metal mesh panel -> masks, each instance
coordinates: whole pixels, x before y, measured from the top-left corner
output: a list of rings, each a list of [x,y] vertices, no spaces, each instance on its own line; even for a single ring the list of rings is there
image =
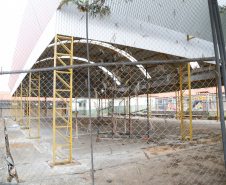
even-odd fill
[[[140,0],[124,1],[97,1],[98,6],[107,6],[103,15],[93,12],[94,6],[86,13],[87,6],[70,3],[61,5],[57,9],[56,3],[45,2],[42,7],[53,5],[48,11],[45,7],[42,17],[40,6],[34,7],[36,14],[37,22],[44,31],[33,34],[34,40],[29,35],[25,42],[19,41],[15,55],[19,58],[14,61],[9,82],[11,92],[7,97],[1,96],[0,149],[0,182],[7,182],[11,173],[12,182],[16,182],[16,173],[21,183],[28,184],[111,184],[225,184],[225,166],[219,105],[224,105],[225,98],[220,102],[218,88],[224,84],[217,84],[218,71],[216,63],[209,12],[208,1],[199,0],[149,1]],[[224,7],[219,7],[223,31],[225,35]],[[31,33],[27,28],[33,25],[28,22],[27,26],[22,27],[22,32]],[[19,46],[26,49],[20,58],[17,52]],[[9,149],[7,146],[6,137],[9,141]],[[16,74],[15,69],[22,70]],[[28,15],[34,15],[31,11]]]

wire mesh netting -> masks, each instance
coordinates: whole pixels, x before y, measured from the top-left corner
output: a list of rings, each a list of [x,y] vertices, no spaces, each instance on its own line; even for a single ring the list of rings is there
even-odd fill
[[[47,1],[40,6],[37,0],[28,1],[26,18],[27,24],[22,24],[21,31],[23,38],[19,38],[17,49],[24,49],[22,53],[16,50],[9,82],[11,95],[1,95],[0,150],[0,182],[19,182],[23,184],[108,184],[225,184],[225,165],[222,138],[222,113],[221,105],[225,104],[223,82],[219,85],[220,73],[215,56],[208,2],[203,0],[151,1],[140,0],[124,1],[90,1],[88,5],[80,1],[62,1],[63,4]],[[221,19],[223,32],[225,36],[225,6],[219,6],[219,12]],[[33,32],[27,28],[35,24],[41,31]],[[30,12],[31,5],[34,11]],[[24,70],[16,73],[15,70]],[[28,16],[32,21],[28,21]]]

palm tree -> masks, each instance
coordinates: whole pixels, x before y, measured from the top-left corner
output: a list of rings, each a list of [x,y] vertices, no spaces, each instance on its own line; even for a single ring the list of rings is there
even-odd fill
[[[108,0],[95,0],[91,3],[90,4],[90,0],[62,0],[60,6],[60,7],[64,5],[64,4],[69,5],[70,3],[72,4],[76,4],[78,9],[82,12],[90,12],[91,14],[91,16],[96,17],[97,15],[101,15],[99,16],[102,17],[110,15],[111,11],[109,6],[105,5],[105,2]],[[133,0],[124,0],[127,2]]]

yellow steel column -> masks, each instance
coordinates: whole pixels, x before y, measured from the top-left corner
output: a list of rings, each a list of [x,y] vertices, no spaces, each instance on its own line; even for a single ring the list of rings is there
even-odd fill
[[[189,122],[190,120],[189,127],[190,136],[190,140],[191,142],[193,138],[192,133],[192,105],[191,90],[191,81],[190,74],[191,76],[190,67],[190,63],[187,63],[188,77],[188,85],[189,95],[189,99],[188,104],[189,102]]]
[[[180,85],[180,110],[181,128],[181,138],[186,140],[190,140],[191,141],[193,136],[192,135],[192,114],[191,95],[191,89],[190,70],[190,63],[181,64],[180,62],[179,67]],[[185,109],[184,105],[186,101],[184,99],[184,94],[187,89],[189,93],[188,109],[185,112],[184,108]],[[189,112],[189,119],[187,120],[186,116],[186,112]],[[190,138],[188,136],[189,134]]]
[[[60,71],[54,70],[54,78],[53,101],[53,163],[55,164],[72,162],[72,92],[73,86],[72,82],[73,78],[73,69],[69,69],[64,71]],[[61,65],[65,66],[67,65],[65,60],[70,59],[69,65],[73,65],[73,37],[68,37],[64,36],[56,35],[55,39],[54,60],[54,67]],[[60,108],[56,106],[56,98],[60,99],[61,101],[65,103],[67,107]],[[62,109],[67,109],[69,112],[69,119],[67,120],[62,113]],[[56,121],[56,115],[59,116],[62,121],[60,123]],[[57,86],[58,82],[63,84],[60,90]],[[65,100],[69,95],[70,101],[69,103]],[[64,134],[69,128],[69,136]],[[56,160],[56,155],[58,155],[58,160]],[[66,81],[69,77],[69,83]],[[63,40],[68,42],[62,42]],[[59,143],[59,139],[61,140]],[[69,146],[69,150],[68,149]]]
[[[28,125],[29,123],[27,118],[27,124],[23,123],[23,117],[29,115],[28,114],[27,110],[28,102],[28,90],[25,82],[21,82],[21,86],[20,97],[21,97],[20,108],[21,119],[20,126],[22,129],[22,125],[24,129],[28,129],[29,128]],[[26,111],[26,115],[25,114]]]
[[[18,92],[17,91],[19,90],[16,90],[16,96],[15,101],[16,99],[15,103],[16,115],[16,119],[15,120],[17,124],[18,117],[18,113],[17,115],[18,111],[18,101],[17,103]]]
[[[29,129],[29,81],[26,87],[26,111],[27,123],[26,128]]]
[[[29,139],[33,139],[40,138],[40,72],[37,72],[37,74],[35,73],[30,73],[29,84]]]

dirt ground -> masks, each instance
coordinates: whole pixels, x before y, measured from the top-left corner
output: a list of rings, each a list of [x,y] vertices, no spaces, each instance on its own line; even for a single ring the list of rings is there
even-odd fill
[[[226,177],[223,156],[222,141],[220,128],[220,124],[213,121],[203,122],[194,122],[194,127],[193,131],[194,139],[190,142],[180,140],[180,131],[176,122],[171,120],[169,123],[155,120],[156,126],[152,131],[149,140],[142,140],[136,135],[133,139],[123,138],[110,139],[106,138],[96,142],[96,135],[93,133],[94,168],[95,184],[105,185],[110,184],[115,185],[136,184],[134,185],[165,184],[226,184]],[[80,128],[81,137],[73,139],[73,158],[74,162],[72,164],[58,165],[52,165],[52,134],[51,119],[42,123],[41,135],[41,139],[31,140],[27,138],[28,130],[21,130],[18,125],[8,119],[7,122],[7,127],[9,135],[11,152],[13,156],[21,183],[20,184],[48,185],[63,184],[91,184],[91,175],[90,148],[89,135],[83,135],[87,133],[88,126],[83,124],[84,128]],[[7,174],[7,165],[5,161],[5,151],[3,125],[1,121],[0,126],[0,182],[6,182]],[[108,131],[108,126],[106,123],[104,131]],[[97,129],[94,124],[93,131],[95,134]],[[138,127],[134,124],[136,130],[138,133]]]

